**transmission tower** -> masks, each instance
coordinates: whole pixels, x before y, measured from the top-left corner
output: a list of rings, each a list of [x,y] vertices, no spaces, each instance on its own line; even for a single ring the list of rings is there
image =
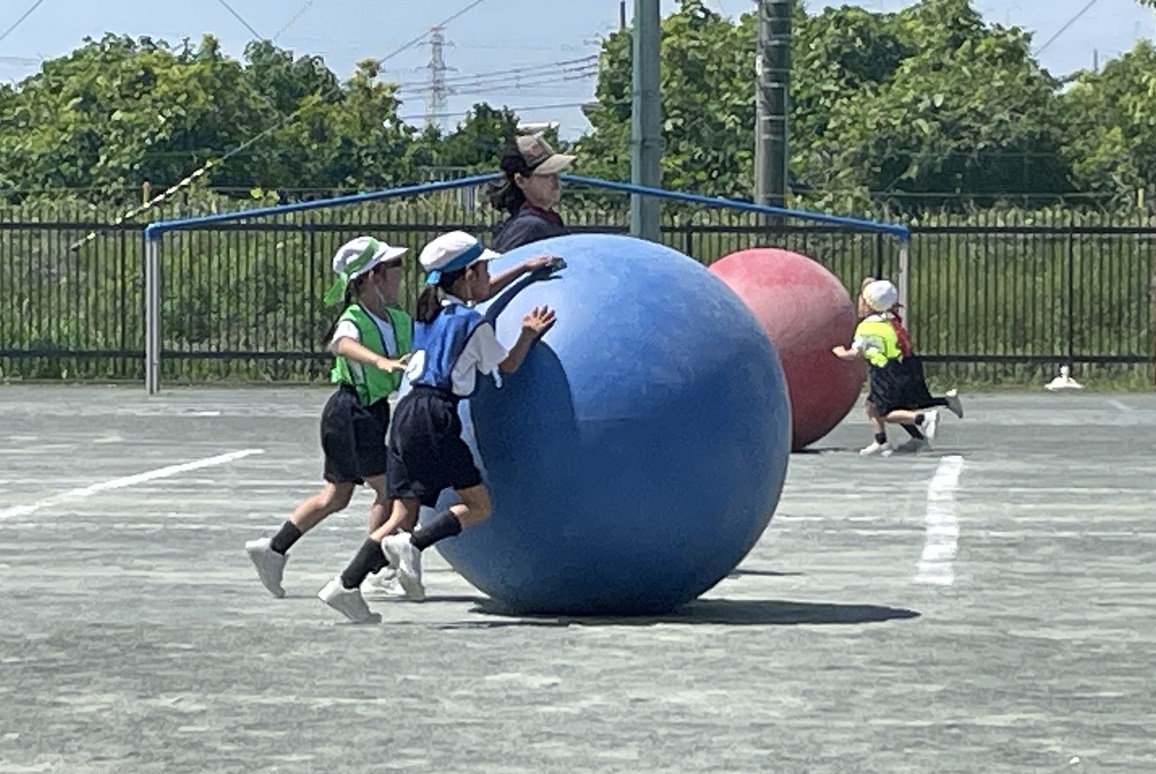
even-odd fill
[[[444,27],[436,26],[431,29],[430,41],[431,57],[427,67],[430,72],[430,79],[426,105],[426,123],[440,128],[446,113],[448,102],[447,98],[452,90],[446,83],[446,73],[455,69],[447,66],[444,57],[444,51],[446,44],[444,36]]]

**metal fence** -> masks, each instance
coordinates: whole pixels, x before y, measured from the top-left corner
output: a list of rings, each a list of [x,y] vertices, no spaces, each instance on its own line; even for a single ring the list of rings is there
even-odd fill
[[[1144,387],[1153,383],[1156,270],[1155,227],[1146,219],[1091,214],[1040,223],[1007,222],[997,215],[963,217],[913,225],[909,259],[908,320],[915,344],[928,362],[931,380],[987,384],[1040,382],[1066,362],[1098,382]],[[417,249],[434,234],[454,227],[485,234],[494,221],[474,208],[460,208],[460,196],[428,196],[419,201],[371,203],[342,209],[289,213],[257,221],[218,224],[167,235],[164,239],[161,343],[164,382],[324,380],[331,362],[320,339],[336,311],[323,305],[331,255],[342,241],[365,232]],[[55,211],[0,214],[0,374],[3,378],[142,381],[145,377],[145,247],[140,224],[109,225],[113,218]],[[806,254],[831,269],[853,293],[863,275],[897,276],[897,243],[881,234],[787,220],[768,226],[751,213],[666,205],[662,241],[707,265],[736,249],[774,245]],[[621,201],[584,198],[564,213],[573,231],[625,233],[628,211]],[[412,263],[402,289],[411,304],[419,287]],[[75,250],[69,248],[92,230],[98,233]]]

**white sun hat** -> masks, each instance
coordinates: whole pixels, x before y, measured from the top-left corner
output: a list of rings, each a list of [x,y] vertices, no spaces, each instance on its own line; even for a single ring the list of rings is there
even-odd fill
[[[419,261],[423,269],[427,274],[426,281],[427,285],[437,285],[443,274],[465,268],[479,261],[490,261],[501,256],[496,252],[484,247],[476,237],[459,230],[443,234],[430,241],[423,249],[419,257]]]
[[[344,296],[346,287],[350,281],[368,272],[382,263],[400,263],[401,256],[407,252],[407,248],[394,246],[370,236],[360,236],[343,244],[336,252],[332,261],[332,269],[338,276],[327,291],[325,298],[327,304],[338,303]]]

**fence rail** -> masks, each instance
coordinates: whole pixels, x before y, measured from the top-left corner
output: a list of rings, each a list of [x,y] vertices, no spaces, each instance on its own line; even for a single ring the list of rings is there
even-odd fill
[[[1084,213],[1077,220],[1022,223],[964,217],[911,226],[907,321],[933,381],[1039,384],[1062,363],[1120,385],[1151,386],[1156,355],[1156,227],[1146,219]],[[273,215],[270,219],[208,225],[164,236],[162,306],[163,379],[167,382],[218,380],[314,380],[326,378],[330,360],[320,339],[335,312],[320,300],[330,280],[329,260],[338,243],[364,232],[416,249],[437,232],[454,227],[485,234],[494,222],[476,209],[460,207],[460,197],[431,195],[419,201],[367,203],[338,210]],[[112,224],[103,215],[25,210],[0,219],[0,378],[144,380],[145,246],[140,224]],[[802,252],[823,264],[853,290],[867,274],[897,275],[898,245],[884,235],[834,226],[787,221],[765,227],[753,213],[664,205],[663,242],[706,264],[740,248],[770,245]],[[587,197],[564,215],[574,231],[627,232],[627,207]],[[416,267],[410,263],[402,288],[411,305],[419,288]],[[91,232],[98,234],[74,251],[68,248]]]

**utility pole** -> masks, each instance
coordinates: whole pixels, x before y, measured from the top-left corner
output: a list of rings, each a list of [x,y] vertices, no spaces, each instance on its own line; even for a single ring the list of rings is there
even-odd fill
[[[792,0],[758,0],[758,9],[756,69],[756,98],[755,203],[785,207],[788,176],[788,97],[790,69],[791,22]]]
[[[449,89],[446,85],[445,75],[451,68],[447,67],[444,57],[445,40],[443,35],[444,27],[436,26],[431,29],[430,41],[431,51],[431,58],[427,66],[430,72],[430,79],[428,95],[426,103],[426,122],[428,126],[436,126],[440,128],[441,122],[447,111]]]
[[[634,0],[634,26],[632,32],[632,67],[631,175],[633,184],[658,188],[661,183],[661,163],[662,149],[661,120],[660,67],[661,23],[660,0]],[[631,194],[630,234],[652,241],[660,240],[661,204],[657,197]]]

